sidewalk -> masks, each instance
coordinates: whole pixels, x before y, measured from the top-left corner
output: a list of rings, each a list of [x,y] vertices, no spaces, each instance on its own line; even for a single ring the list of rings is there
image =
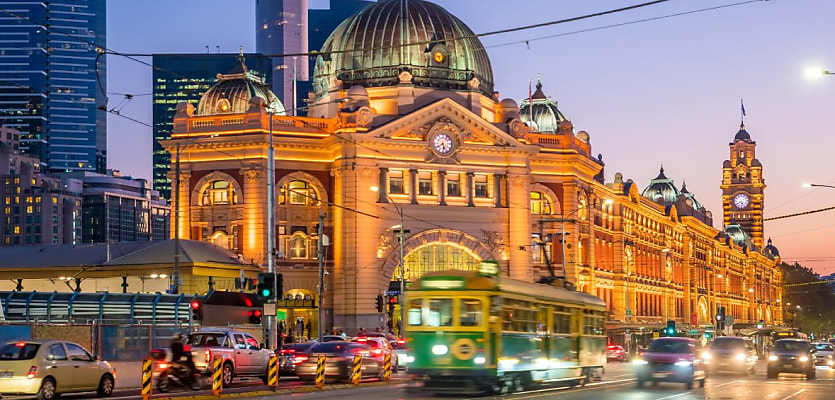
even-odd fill
[[[119,389],[125,389],[140,388],[141,384],[141,374],[142,362],[140,361],[131,362],[123,361],[111,361],[110,363],[116,371],[116,387]]]

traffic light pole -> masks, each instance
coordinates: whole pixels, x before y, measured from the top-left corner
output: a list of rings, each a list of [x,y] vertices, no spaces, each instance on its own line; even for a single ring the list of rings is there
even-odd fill
[[[268,215],[267,228],[267,245],[265,249],[267,253],[267,272],[272,274],[272,302],[277,303],[277,290],[275,260],[275,172],[273,134],[273,119],[274,113],[273,104],[268,105],[269,127],[269,144],[267,156],[267,209]],[[264,320],[265,337],[267,338],[267,348],[274,349],[278,347],[278,342],[276,320],[276,315],[268,315]]]
[[[323,343],[323,336],[325,315],[324,308],[325,283],[324,278],[324,245],[323,241],[324,235],[323,229],[324,221],[324,216],[320,205],[319,211],[318,224],[318,239],[317,252],[319,268],[318,306],[318,343]]]

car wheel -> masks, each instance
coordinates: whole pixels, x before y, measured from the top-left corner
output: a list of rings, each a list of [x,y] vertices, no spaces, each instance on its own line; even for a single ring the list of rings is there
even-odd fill
[[[699,381],[699,386],[700,388],[704,388],[706,384],[706,378],[705,380],[704,378]]]
[[[691,390],[693,387],[693,381],[691,378],[689,381],[685,382],[685,386],[686,390]]]
[[[812,380],[816,379],[816,373],[814,370],[806,374],[807,381],[808,380]]]
[[[99,398],[100,397],[110,397],[114,389],[115,384],[112,376],[106,373],[101,379],[96,391]]]
[[[229,363],[225,363],[223,366],[221,374],[222,374],[222,387],[229,387],[232,383],[234,372],[232,365]]]
[[[45,378],[42,383],[37,395],[37,400],[51,400],[56,398],[56,385],[55,381],[51,378]]]

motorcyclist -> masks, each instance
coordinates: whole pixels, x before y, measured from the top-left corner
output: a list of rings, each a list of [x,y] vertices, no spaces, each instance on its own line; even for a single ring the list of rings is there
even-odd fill
[[[194,366],[191,354],[186,352],[183,341],[183,337],[180,333],[176,333],[173,338],[171,343],[172,367],[179,371],[177,375],[181,380],[187,382],[193,379]]]

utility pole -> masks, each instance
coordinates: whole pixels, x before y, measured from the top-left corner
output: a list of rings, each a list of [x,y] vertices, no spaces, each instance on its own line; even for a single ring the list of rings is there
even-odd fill
[[[325,269],[324,268],[324,232],[323,228],[324,224],[324,214],[320,205],[318,220],[318,232],[317,253],[319,270],[318,273],[318,280],[319,284],[318,291],[318,308],[318,343],[322,343],[323,337],[325,315],[324,308],[325,285],[324,276]]]
[[[399,271],[400,279],[400,293],[398,296],[398,301],[400,309],[400,322],[399,320],[400,330],[398,333],[400,337],[404,337],[403,332],[406,325],[404,319],[405,313],[404,308],[405,271],[404,240],[404,235],[406,232],[404,229],[404,216],[402,207],[398,207],[400,222],[399,233],[400,255]]]
[[[268,104],[269,130],[267,161],[267,211],[268,215],[267,222],[267,244],[266,248],[267,256],[267,272],[273,275],[272,289],[273,299],[273,303],[277,303],[277,289],[275,259],[275,177],[273,130],[274,104]],[[276,321],[277,315],[267,315],[265,321],[265,335],[267,339],[267,346],[271,349],[276,348],[278,342]]]
[[[179,226],[180,220],[179,216],[180,198],[180,144],[177,142],[175,157],[174,196],[174,220],[174,262],[171,285],[169,290],[170,294],[179,294],[180,272],[180,263]]]

